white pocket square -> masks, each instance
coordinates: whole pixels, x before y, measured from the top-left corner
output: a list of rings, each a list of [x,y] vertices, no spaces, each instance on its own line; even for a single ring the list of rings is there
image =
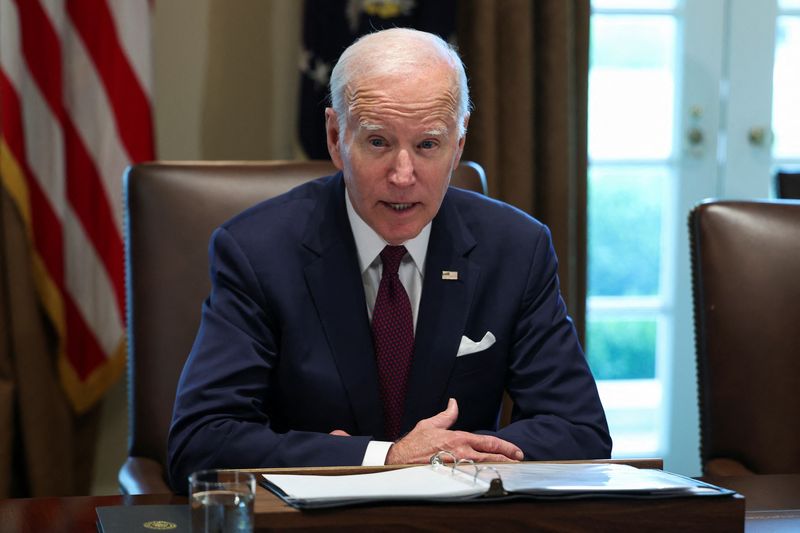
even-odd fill
[[[494,344],[496,340],[495,336],[490,332],[487,331],[483,338],[478,343],[465,336],[462,336],[459,348],[457,353],[457,357],[467,355],[486,350]]]

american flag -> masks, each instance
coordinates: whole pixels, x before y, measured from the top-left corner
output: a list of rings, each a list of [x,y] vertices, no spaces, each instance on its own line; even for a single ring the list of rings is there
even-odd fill
[[[0,177],[27,227],[32,253],[32,270],[40,302],[58,336],[58,368],[61,381],[75,411],[81,413],[93,405],[123,372],[125,357],[125,303],[122,222],[121,177],[128,164],[153,159],[150,57],[150,2],[143,0],[0,0]]]

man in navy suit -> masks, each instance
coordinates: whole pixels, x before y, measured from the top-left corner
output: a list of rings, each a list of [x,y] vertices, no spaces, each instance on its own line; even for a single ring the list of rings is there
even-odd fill
[[[203,305],[201,327],[180,379],[169,441],[169,465],[172,484],[182,490],[187,474],[199,469],[331,465],[423,463],[441,449],[477,461],[500,461],[608,458],[612,446],[596,386],[559,292],[556,259],[547,228],[520,210],[477,194],[447,187],[463,150],[469,114],[469,98],[464,68],[457,54],[437,36],[408,29],[392,29],[370,34],[350,46],[339,59],[331,78],[332,107],[326,110],[327,146],[339,173],[307,184],[246,210],[214,231],[210,248],[212,293]],[[386,250],[400,250],[398,277],[403,286],[386,299],[382,277]],[[504,389],[514,402],[511,424],[498,429],[498,418]],[[373,318],[391,338],[389,352],[406,345],[408,357],[385,361],[385,340]],[[385,315],[385,305],[394,305],[400,314]]]

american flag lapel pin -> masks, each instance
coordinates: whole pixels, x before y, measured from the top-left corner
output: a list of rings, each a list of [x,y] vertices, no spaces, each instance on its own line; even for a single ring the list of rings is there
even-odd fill
[[[443,270],[442,273],[441,279],[444,280],[458,280],[458,272],[456,271],[451,271]]]

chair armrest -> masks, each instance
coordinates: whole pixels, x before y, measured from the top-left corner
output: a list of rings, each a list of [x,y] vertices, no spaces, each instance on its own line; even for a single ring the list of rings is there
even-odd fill
[[[754,472],[744,466],[741,462],[727,458],[714,458],[706,462],[704,466],[704,475],[711,476],[735,476],[754,475]]]
[[[137,494],[171,494],[172,492],[165,479],[165,474],[163,466],[153,459],[142,457],[128,457],[126,461],[120,469],[118,476],[121,492],[124,494],[136,495]]]

